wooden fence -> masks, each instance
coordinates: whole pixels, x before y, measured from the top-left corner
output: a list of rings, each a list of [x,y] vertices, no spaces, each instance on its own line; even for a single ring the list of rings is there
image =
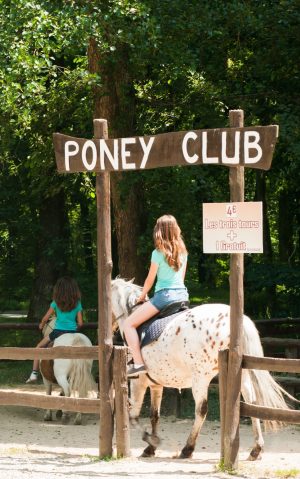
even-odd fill
[[[273,408],[251,404],[244,402],[240,402],[240,415],[244,416],[253,417],[263,420],[273,420],[296,424],[300,424],[300,410],[296,410]],[[267,357],[256,357],[247,355],[243,355],[242,360],[241,369],[251,369],[272,371],[277,372],[300,373],[300,359],[287,359]],[[219,381],[220,405],[221,427],[221,459],[224,459],[225,440],[226,442],[224,423],[226,407],[228,367],[228,350],[219,351]]]
[[[113,351],[113,379],[115,392],[113,408],[115,412],[116,424],[116,445],[118,457],[126,456],[130,455],[129,432],[128,397],[126,370],[127,348],[119,346],[114,346]],[[100,399],[59,397],[51,396],[43,396],[33,393],[9,391],[0,389],[0,405],[9,405],[33,407],[37,407],[43,409],[61,409],[78,412],[87,413],[94,413],[99,415],[100,411]],[[72,358],[70,359],[88,359],[99,360],[99,350],[98,346],[88,347],[68,347],[58,346],[50,349],[36,348],[4,347],[0,348],[0,359],[5,360],[26,360],[38,358],[43,359]]]
[[[266,356],[279,357],[284,357],[287,359],[300,359],[300,339],[294,338],[281,338],[265,337],[260,339],[263,345]],[[288,371],[289,375],[275,375],[274,379],[282,385],[290,394],[294,396],[300,389],[300,377],[295,375]]]

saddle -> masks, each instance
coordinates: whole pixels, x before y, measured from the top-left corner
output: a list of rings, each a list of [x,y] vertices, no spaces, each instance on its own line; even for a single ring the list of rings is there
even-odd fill
[[[164,308],[156,315],[148,320],[137,328],[138,336],[139,334],[140,344],[141,348],[151,343],[159,338],[162,333],[169,322],[171,321],[183,311],[189,309],[190,304],[189,301],[177,301],[171,303]]]

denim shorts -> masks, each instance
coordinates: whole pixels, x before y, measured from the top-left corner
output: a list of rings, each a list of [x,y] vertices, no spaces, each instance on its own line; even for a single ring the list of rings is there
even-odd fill
[[[69,331],[67,330],[61,330],[55,329],[49,334],[49,338],[52,342],[53,341],[57,338],[63,334],[68,333],[75,333],[78,331],[74,330]]]
[[[180,301],[188,301],[189,297],[188,292],[186,288],[177,288],[175,289],[162,289],[156,292],[155,292],[154,296],[150,299],[151,304],[155,307],[160,311],[166,306],[171,303],[173,302]]]

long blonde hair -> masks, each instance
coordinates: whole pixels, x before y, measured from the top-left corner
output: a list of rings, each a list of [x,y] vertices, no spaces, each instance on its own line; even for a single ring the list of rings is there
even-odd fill
[[[187,254],[187,250],[182,237],[180,228],[175,218],[171,215],[163,215],[158,219],[154,228],[153,234],[154,244],[156,249],[162,252],[165,256],[167,263],[176,271],[178,271],[182,265],[182,255]]]

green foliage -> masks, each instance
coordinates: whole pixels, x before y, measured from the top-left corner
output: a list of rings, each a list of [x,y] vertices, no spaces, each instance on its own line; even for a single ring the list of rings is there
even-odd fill
[[[63,192],[66,203],[69,237],[64,253],[69,270],[76,274],[86,299],[85,306],[92,307],[96,305],[96,231],[95,181],[92,175],[57,175],[51,135],[56,131],[83,137],[91,137],[95,90],[106,96],[102,77],[88,72],[87,50],[91,36],[99,47],[101,67],[115,80],[118,71],[123,71],[127,79],[117,78],[116,85],[120,100],[117,122],[120,130],[128,132],[128,97],[133,95],[135,112],[131,134],[142,135],[190,129],[228,126],[228,109],[244,108],[247,124],[280,124],[280,134],[271,170],[265,174],[266,196],[273,254],[271,261],[262,255],[245,262],[245,309],[258,317],[275,314],[279,316],[298,315],[299,307],[299,179],[300,128],[299,79],[299,9],[296,0],[276,2],[202,0],[142,0],[89,0],[61,2],[57,0],[0,0],[0,182],[0,307],[28,301],[33,279],[38,239],[42,233],[40,209],[47,199]],[[188,285],[195,300],[202,302],[214,297],[227,300],[229,260],[227,256],[202,255],[202,203],[229,201],[228,169],[192,166],[188,168],[165,168],[124,175],[121,192],[124,198],[135,184],[143,191],[144,226],[137,246],[142,257],[149,258],[152,246],[152,228],[157,217],[168,212],[177,216],[189,251]],[[290,226],[289,263],[283,263],[281,256],[285,246],[282,223],[284,212],[278,210],[282,194],[288,201]],[[255,171],[246,171],[246,200],[254,200],[257,186]],[[54,238],[46,253],[50,261],[59,263],[60,238]]]

